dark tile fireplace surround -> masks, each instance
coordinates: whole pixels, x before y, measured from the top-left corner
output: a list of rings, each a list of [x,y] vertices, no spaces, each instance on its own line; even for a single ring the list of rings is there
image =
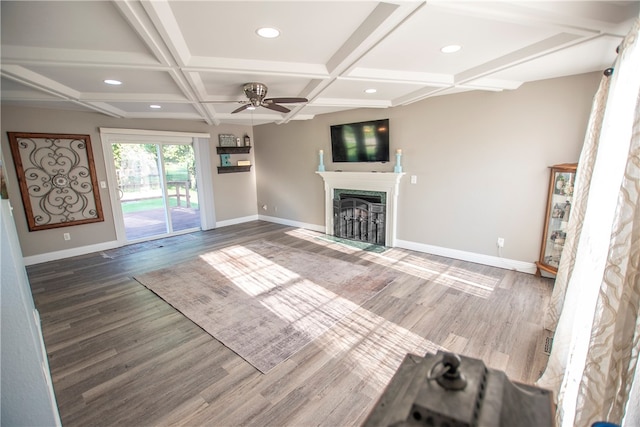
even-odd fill
[[[357,240],[377,245],[392,247],[396,246],[397,203],[400,181],[405,173],[379,172],[353,172],[319,171],[315,172],[323,178],[325,190],[325,224],[326,234],[349,239]]]

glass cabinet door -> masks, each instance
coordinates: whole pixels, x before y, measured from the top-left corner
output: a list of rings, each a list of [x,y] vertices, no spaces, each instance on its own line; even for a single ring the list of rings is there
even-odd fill
[[[549,184],[549,190],[540,257],[539,261],[536,263],[538,268],[538,275],[543,270],[553,274],[557,273],[562,252],[565,244],[567,227],[572,207],[576,170],[577,164],[563,164],[550,167],[551,173]]]

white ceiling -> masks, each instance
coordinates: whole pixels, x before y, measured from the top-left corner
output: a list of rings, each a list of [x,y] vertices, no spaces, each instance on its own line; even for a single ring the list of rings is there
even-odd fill
[[[208,123],[258,124],[310,119],[319,114],[357,108],[384,108],[408,104],[430,97],[472,90],[498,91],[515,89],[525,82],[602,70],[613,64],[616,48],[638,15],[640,2],[610,1],[527,2],[397,1],[165,1],[1,1],[1,95],[3,104],[100,112],[109,116],[127,118],[170,118],[204,121]],[[263,108],[231,114],[245,98],[242,89],[244,82],[260,81],[269,87],[267,97],[307,97],[308,104],[285,104],[292,112],[285,114]],[[278,28],[282,33],[277,39],[264,39],[256,35],[256,29],[266,26]],[[441,54],[440,48],[451,43],[463,46],[459,53]],[[104,85],[105,78],[122,80],[122,86]],[[376,94],[365,94],[367,88],[377,88]],[[160,104],[162,109],[150,109],[149,104]]]

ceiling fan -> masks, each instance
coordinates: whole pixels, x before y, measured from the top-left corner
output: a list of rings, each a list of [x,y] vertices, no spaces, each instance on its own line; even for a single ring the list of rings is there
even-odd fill
[[[290,112],[290,109],[278,104],[285,103],[304,103],[309,102],[307,98],[290,97],[274,98],[265,98],[268,89],[265,84],[256,82],[245,83],[243,87],[244,92],[248,99],[245,101],[238,101],[245,104],[231,112],[232,114],[240,112],[251,107],[262,107],[284,113]]]

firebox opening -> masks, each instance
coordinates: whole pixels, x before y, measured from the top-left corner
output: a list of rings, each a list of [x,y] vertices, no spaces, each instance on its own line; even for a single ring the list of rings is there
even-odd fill
[[[371,243],[377,245],[385,246],[386,234],[385,226],[386,218],[386,203],[384,203],[386,193],[368,192],[357,192],[339,191],[334,199],[334,236],[354,240]]]
[[[341,193],[339,196],[340,200],[347,199],[358,199],[371,203],[375,203],[379,204],[382,203],[382,196],[380,195],[371,195],[359,194]]]

